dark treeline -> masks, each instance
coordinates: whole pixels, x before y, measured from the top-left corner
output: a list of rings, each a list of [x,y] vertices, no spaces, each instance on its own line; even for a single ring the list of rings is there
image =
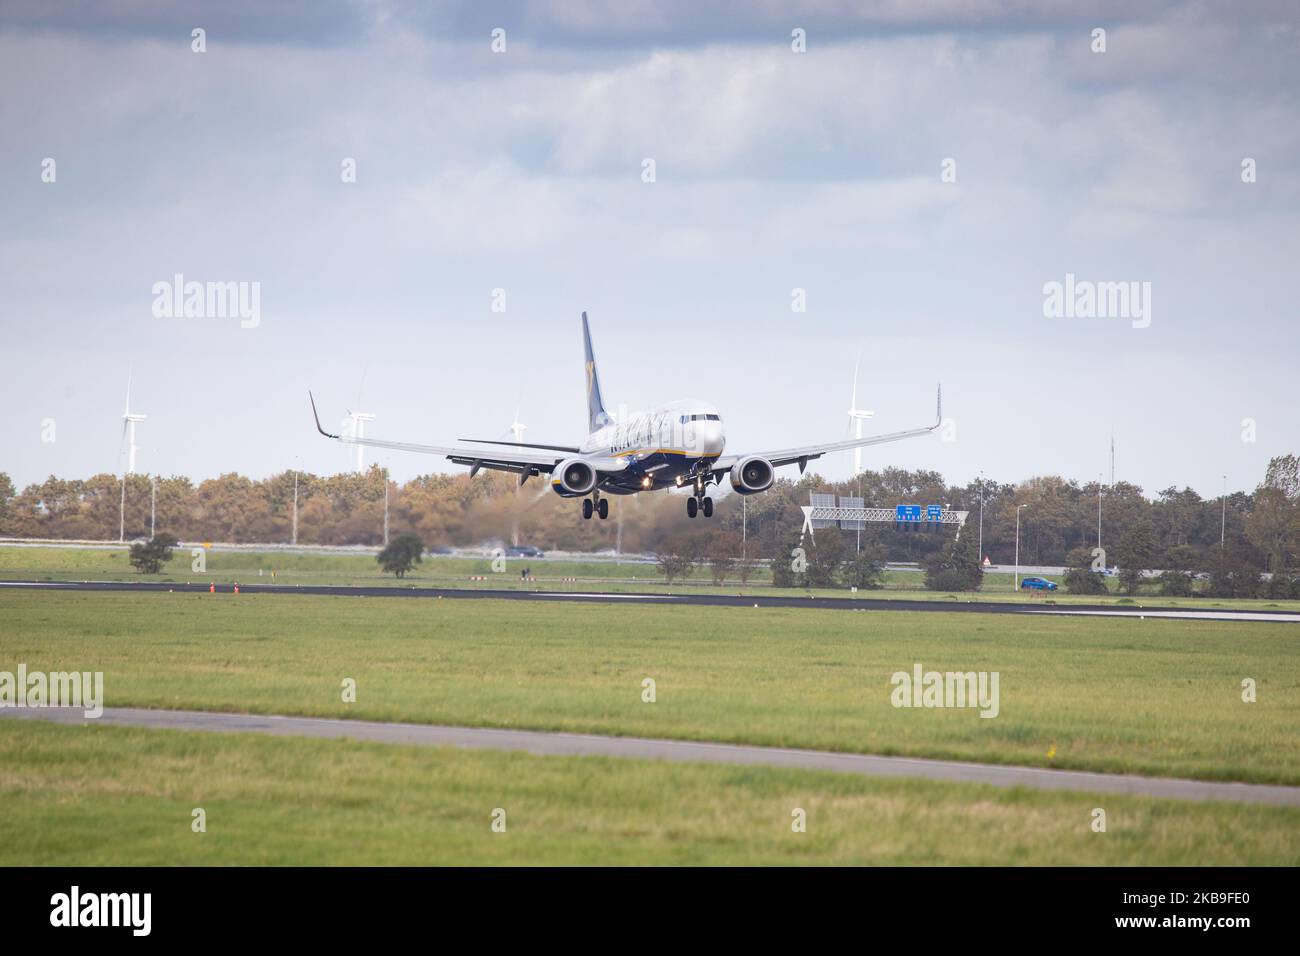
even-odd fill
[[[773,558],[798,533],[810,492],[860,496],[872,507],[939,504],[971,513],[964,532],[979,536],[979,515],[983,499],[983,553],[998,565],[1014,561],[1016,506],[1027,505],[1021,513],[1020,562],[1025,565],[1064,565],[1097,543],[1099,489],[1102,514],[1101,540],[1111,566],[1120,551],[1149,567],[1208,570],[1226,561],[1268,572],[1295,572],[1300,541],[1300,464],[1294,454],[1273,459],[1255,492],[1205,499],[1189,488],[1167,488],[1150,497],[1141,488],[1123,481],[1107,487],[1046,475],[1014,484],[988,481],[949,486],[937,472],[889,468],[833,484],[814,474],[779,481],[770,491],[746,499],[717,489],[715,518],[687,520],[681,495],[660,493],[613,499],[610,520],[581,520],[577,501],[558,498],[537,478],[517,489],[511,475],[425,475],[402,484],[390,481],[381,468],[329,477],[298,473],[298,543],[380,545],[383,537],[385,493],[387,489],[390,534],[415,533],[430,547],[520,541],[550,550],[655,552],[689,543],[703,552],[716,537],[744,548],[749,558]],[[126,488],[125,533],[127,540],[149,536],[152,492],[156,492],[156,529],[189,542],[280,543],[291,541],[295,474],[286,471],[258,481],[232,473],[195,484],[186,477],[129,476]],[[84,480],[51,478],[17,492],[8,476],[0,472],[0,534],[5,537],[117,540],[122,477],[103,473]],[[893,561],[923,561],[944,546],[949,534],[870,524],[860,538]]]

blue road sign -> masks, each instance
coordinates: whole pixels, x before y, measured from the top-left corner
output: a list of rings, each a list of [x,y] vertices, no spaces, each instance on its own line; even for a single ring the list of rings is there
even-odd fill
[[[942,512],[942,507],[938,505],[931,505],[926,507],[926,520],[931,521],[937,521],[941,520]]]
[[[896,521],[917,521],[921,520],[922,511],[920,506],[914,505],[898,505],[896,508]]]

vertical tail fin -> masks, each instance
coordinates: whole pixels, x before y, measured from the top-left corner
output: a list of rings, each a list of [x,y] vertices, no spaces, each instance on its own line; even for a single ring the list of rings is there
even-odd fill
[[[587,315],[584,310],[582,317],[584,348],[584,361],[586,381],[586,392],[589,420],[589,431],[594,432],[598,429],[612,422],[611,416],[607,413],[603,403],[598,374],[590,337]]]

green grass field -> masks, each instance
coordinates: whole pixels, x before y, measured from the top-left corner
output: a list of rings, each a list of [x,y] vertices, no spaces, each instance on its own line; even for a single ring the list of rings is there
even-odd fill
[[[654,564],[555,559],[507,559],[504,572],[494,572],[490,558],[431,557],[402,579],[381,572],[372,554],[209,551],[204,573],[192,573],[189,552],[179,549],[160,575],[142,575],[130,566],[126,551],[85,548],[0,546],[0,578],[20,580],[105,580],[120,581],[254,583],[265,585],[412,586],[479,589],[590,590],[619,593],[640,592],[656,593],[713,592],[754,595],[806,595],[814,599],[865,597],[904,600],[997,601],[1068,604],[1137,604],[1204,609],[1300,609],[1300,601],[1228,599],[1172,598],[1146,593],[1131,599],[1117,592],[1104,596],[1073,596],[1060,591],[1049,594],[1015,591],[1013,574],[987,573],[981,592],[956,594],[926,590],[920,572],[886,571],[882,588],[852,593],[846,589],[783,589],[771,587],[770,570],[760,566],[745,586],[735,576],[714,587],[707,568],[697,568],[690,577],[668,586]],[[522,582],[519,571],[531,568],[535,581]]]
[[[555,604],[504,601],[255,595],[66,593],[0,591],[0,669],[103,670],[109,706],[172,707],[654,736],[1227,780],[1300,784],[1300,630],[1295,625],[817,610]],[[889,676],[917,662],[931,670],[1000,672],[1000,715],[986,720],[973,710],[893,708]],[[1257,681],[1258,703],[1241,702],[1242,678]],[[343,678],[357,681],[357,703],[341,701]],[[656,680],[657,702],[642,703],[642,680]]]
[[[1085,795],[762,769],[368,745],[360,743],[103,727],[66,727],[0,719],[0,865],[481,865],[840,864],[1215,865],[1300,863],[1300,809],[1172,802],[1133,797]],[[1107,812],[1106,833],[1090,830],[1095,806]],[[191,831],[193,808],[206,812],[206,833]],[[792,832],[792,811],[806,811],[806,833]],[[505,810],[505,833],[491,831],[492,814]]]

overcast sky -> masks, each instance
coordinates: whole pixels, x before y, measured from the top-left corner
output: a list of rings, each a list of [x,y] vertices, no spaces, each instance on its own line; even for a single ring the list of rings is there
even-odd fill
[[[0,317],[4,346],[0,467],[18,483],[122,470],[121,417],[131,367],[141,470],[203,478],[234,470],[258,478],[293,466],[328,474],[348,467],[349,452],[314,434],[306,392],[313,388],[328,428],[357,406],[376,415],[368,435],[422,443],[505,436],[517,408],[531,441],[577,443],[585,431],[579,314],[588,310],[607,403],[638,409],[689,395],[718,405],[731,452],[845,438],[854,357],[862,349],[858,404],[877,411],[869,430],[892,431],[930,422],[936,382],[943,381],[948,435],[866,450],[863,465],[937,468],[951,481],[1058,473],[1087,482],[1108,471],[1110,435],[1116,436],[1118,476],[1147,488],[1253,489],[1272,455],[1300,451],[1300,296],[1300,19],[1294,4],[893,2],[739,3],[82,2],[7,0],[0,8]],[[1045,283],[1078,281],[1150,283],[1149,320],[1044,316]],[[259,284],[259,319],[155,316],[155,283],[185,280]],[[380,454],[397,479],[455,466],[422,455]],[[852,467],[843,453],[815,465],[837,479]],[[792,310],[793,289],[806,290],[806,312]],[[791,50],[796,28],[806,31],[806,53]],[[193,52],[193,29],[205,30],[206,52]]]

